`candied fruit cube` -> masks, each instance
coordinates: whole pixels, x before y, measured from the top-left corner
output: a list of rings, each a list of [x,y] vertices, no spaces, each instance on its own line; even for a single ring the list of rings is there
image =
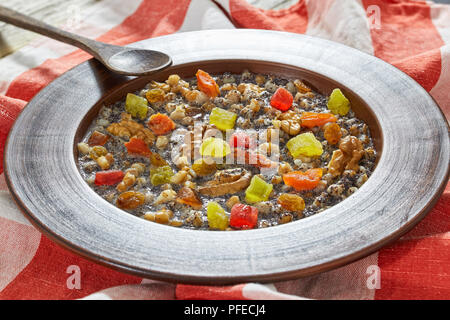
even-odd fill
[[[258,220],[258,209],[252,206],[238,203],[234,205],[231,210],[230,221],[230,226],[237,229],[252,229],[256,227]]]
[[[253,203],[267,201],[273,189],[273,185],[266,182],[258,176],[254,175],[252,179],[250,183],[250,184],[246,190],[246,194],[245,198],[248,203]]]
[[[138,138],[132,137],[129,142],[125,143],[124,144],[129,154],[134,154],[144,156],[148,156],[152,153],[148,147],[144,140]]]
[[[124,175],[123,171],[119,170],[109,170],[111,171],[106,171],[96,172],[95,179],[95,185],[99,186],[106,185],[113,185],[117,184],[121,182],[124,176]]]
[[[284,112],[288,110],[289,110],[293,103],[293,97],[291,93],[287,90],[283,88],[279,87],[272,97],[270,102],[271,106],[275,108]]]
[[[285,184],[292,187],[298,191],[311,190],[317,187],[324,171],[320,168],[314,168],[308,170],[304,172],[300,171],[294,171],[287,173],[283,175],[283,180]]]
[[[210,124],[211,124],[215,125],[218,129],[223,131],[230,130],[234,128],[237,117],[237,116],[238,115],[233,112],[216,107],[212,109],[210,116]]]
[[[329,98],[327,106],[330,111],[335,114],[338,114],[343,116],[347,114],[349,112],[350,108],[350,103],[349,101],[344,95],[340,89],[336,88],[332,92]]]
[[[223,140],[219,138],[209,137],[203,141],[200,147],[200,152],[202,156],[207,157],[219,158],[224,157],[231,153],[231,149],[228,143]]]
[[[323,150],[322,144],[315,138],[314,133],[308,132],[299,135],[289,140],[286,145],[289,151],[294,158],[299,156],[314,157],[322,156]]]
[[[199,69],[196,74],[198,88],[204,93],[210,97],[213,98],[217,97],[220,93],[219,87],[215,81],[208,73],[204,71]]]
[[[127,113],[131,114],[132,116],[143,120],[144,119],[146,118],[148,110],[148,103],[146,99],[142,97],[129,93],[126,98],[126,103],[125,108]]]
[[[332,122],[337,122],[337,118],[332,114],[328,113],[326,113],[304,112],[301,116],[301,123],[302,127],[311,128],[312,128],[316,126],[322,126],[327,123]]]
[[[217,202],[212,201],[208,203],[207,208],[207,216],[209,228],[214,229],[224,230],[228,227],[229,223],[229,219],[225,211]]]
[[[164,114],[158,113],[156,114],[151,116],[148,123],[148,127],[151,129],[154,134],[159,135],[163,135],[167,134],[176,128],[176,124],[166,115]]]

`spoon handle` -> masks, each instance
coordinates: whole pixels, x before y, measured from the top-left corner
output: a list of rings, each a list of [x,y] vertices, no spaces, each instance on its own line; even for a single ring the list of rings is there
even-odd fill
[[[43,22],[0,5],[0,21],[2,21],[30,31],[38,33],[56,40],[58,40],[85,50],[97,58],[99,58],[98,52],[96,50],[97,41],[86,38],[49,25]]]

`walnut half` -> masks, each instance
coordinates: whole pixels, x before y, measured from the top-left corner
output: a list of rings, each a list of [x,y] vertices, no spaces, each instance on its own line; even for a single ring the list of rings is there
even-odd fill
[[[281,129],[288,134],[292,136],[296,135],[300,132],[301,128],[301,118],[299,114],[291,110],[288,111],[283,113],[278,117],[278,120],[281,120]]]
[[[131,119],[131,115],[127,113],[122,113],[121,121],[118,123],[114,123],[110,125],[106,130],[113,135],[121,137],[126,138],[136,137],[143,140],[150,146],[155,142],[155,136],[150,129],[144,127],[143,125],[136,122]]]
[[[357,138],[353,136],[348,136],[340,140],[339,150],[334,151],[331,159],[328,166],[328,172],[334,177],[342,174],[343,170],[352,170],[358,173],[359,167],[359,162],[364,154],[362,142]]]

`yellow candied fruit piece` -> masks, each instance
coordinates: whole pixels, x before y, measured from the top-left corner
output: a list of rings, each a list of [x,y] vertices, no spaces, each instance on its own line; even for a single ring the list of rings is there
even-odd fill
[[[289,140],[286,145],[289,151],[294,158],[301,156],[312,157],[316,157],[321,156],[323,152],[323,148],[321,143],[315,137],[313,133],[309,132],[299,135]]]
[[[208,203],[207,208],[207,216],[209,228],[213,229],[224,230],[229,227],[229,221],[228,217],[225,212],[225,210],[216,202],[212,201]]]
[[[251,204],[254,203],[267,201],[273,189],[273,185],[264,181],[264,180],[259,177],[255,175],[252,179],[245,193],[246,194],[245,198],[246,202]]]
[[[344,95],[340,89],[336,88],[332,92],[329,98],[329,100],[327,106],[330,111],[335,114],[338,114],[343,116],[347,114],[349,112],[350,108],[350,102]]]
[[[221,158],[227,156],[230,152],[231,154],[231,149],[229,144],[223,140],[219,138],[210,137],[206,139],[205,139],[201,145],[200,150],[201,155],[205,157]]]
[[[210,116],[210,124],[211,124],[215,125],[218,129],[224,131],[233,129],[235,125],[235,122],[237,118],[237,114],[234,113],[217,107],[216,107],[212,109]]]
[[[146,118],[148,110],[148,104],[146,99],[142,97],[129,93],[126,98],[125,108],[127,113],[131,114],[133,117],[138,118],[142,120]]]

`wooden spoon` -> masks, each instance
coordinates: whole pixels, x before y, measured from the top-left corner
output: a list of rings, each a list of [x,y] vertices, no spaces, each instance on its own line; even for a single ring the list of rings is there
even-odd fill
[[[2,6],[0,6],[0,20],[18,27],[32,31],[77,47],[91,54],[109,69],[114,72],[124,75],[137,76],[147,75],[168,67],[172,64],[171,58],[164,53],[152,50],[148,50],[112,45],[86,38],[54,27],[28,16]]]

